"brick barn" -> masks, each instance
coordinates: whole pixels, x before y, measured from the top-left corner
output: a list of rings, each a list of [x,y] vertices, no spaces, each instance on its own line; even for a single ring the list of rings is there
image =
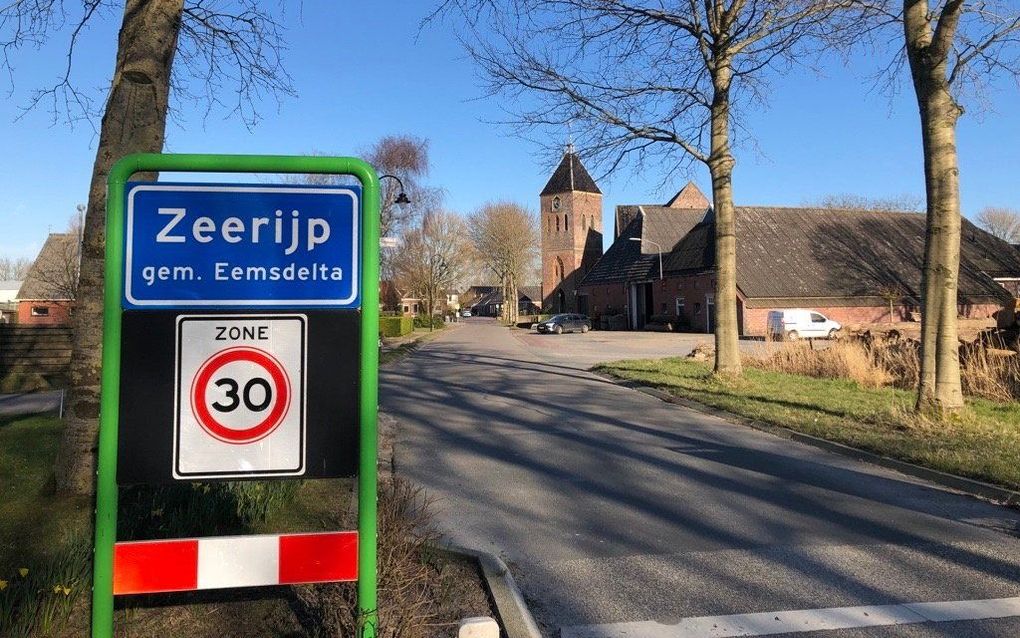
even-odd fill
[[[919,309],[925,229],[925,215],[917,213],[833,209],[738,206],[736,210],[738,314],[741,335],[763,335],[769,309],[810,307],[843,324],[888,322],[907,319]],[[583,278],[576,290],[593,317],[624,315],[628,327],[640,329],[654,320],[667,320],[690,332],[714,331],[715,260],[713,215],[706,197],[691,183],[666,205],[617,206],[614,243]],[[1012,323],[1016,300],[1007,287],[1020,280],[1020,254],[1006,243],[963,220],[959,293],[960,316],[972,318],[998,317],[1001,323]]]
[[[51,233],[31,266],[17,295],[18,309],[17,323],[21,325],[40,325],[59,326],[69,324],[74,305],[74,299],[77,287],[80,253],[78,235],[71,233]]]

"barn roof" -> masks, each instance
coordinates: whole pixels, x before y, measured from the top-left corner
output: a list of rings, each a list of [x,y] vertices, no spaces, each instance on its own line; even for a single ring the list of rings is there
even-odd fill
[[[737,261],[737,285],[747,298],[831,298],[880,297],[884,291],[895,289],[905,298],[919,299],[924,247],[925,215],[913,213],[812,208],[736,207]],[[1008,294],[991,277],[1020,276],[1020,255],[1004,242],[963,220],[959,290],[961,303],[1004,301]],[[709,211],[663,254],[665,272],[676,275],[701,272],[715,268],[714,219]],[[648,257],[633,248],[638,244],[625,239],[642,231],[636,219],[584,280],[584,284],[655,279],[657,273],[648,269]],[[689,222],[674,219],[674,229],[682,228]],[[659,223],[659,237],[670,236]],[[646,213],[656,210],[642,207]]]
[[[77,236],[69,233],[51,233],[31,266],[19,291],[17,298],[23,300],[67,300],[69,296],[68,290],[72,285],[72,279],[76,277],[78,253],[76,244]]]
[[[590,284],[645,280],[658,277],[658,246],[662,246],[664,265],[670,251],[674,249],[689,232],[705,218],[707,210],[677,209],[662,206],[619,207],[632,210],[617,211],[627,216],[630,220],[617,239],[583,280],[583,284]],[[637,237],[644,241],[632,241]]]

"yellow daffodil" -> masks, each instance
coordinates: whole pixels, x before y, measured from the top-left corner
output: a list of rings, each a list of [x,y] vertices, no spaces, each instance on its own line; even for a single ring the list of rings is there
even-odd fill
[[[8,585],[8,581],[6,580],[0,580],[0,591],[3,591]]]
[[[24,567],[18,568],[18,572],[21,577],[25,577],[29,574],[29,569]]]

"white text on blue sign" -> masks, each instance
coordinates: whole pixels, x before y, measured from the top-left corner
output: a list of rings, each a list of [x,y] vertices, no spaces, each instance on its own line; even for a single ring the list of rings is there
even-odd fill
[[[211,307],[262,307],[266,306],[355,308],[360,305],[359,277],[360,253],[360,188],[355,186],[322,187],[210,184],[134,183],[127,185],[127,226],[125,236],[124,308]]]

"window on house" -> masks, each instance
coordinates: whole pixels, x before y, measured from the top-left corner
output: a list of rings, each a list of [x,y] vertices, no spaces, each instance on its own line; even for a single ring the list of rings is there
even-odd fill
[[[559,216],[556,216],[556,231],[557,233],[560,232],[560,220]]]
[[[31,306],[31,316],[36,317],[44,317],[49,316],[49,306]]]
[[[676,297],[675,302],[675,310],[677,317],[684,317],[685,301],[684,297]]]
[[[564,216],[564,231],[567,231],[568,229],[568,218],[565,214]]]

